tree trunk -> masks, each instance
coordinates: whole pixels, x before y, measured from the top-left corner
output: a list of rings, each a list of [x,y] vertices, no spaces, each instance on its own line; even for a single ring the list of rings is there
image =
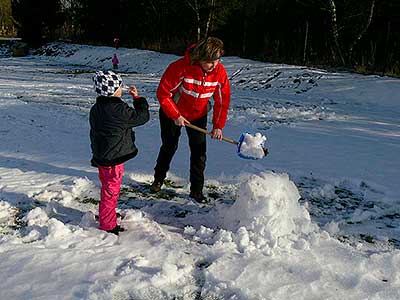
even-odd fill
[[[197,41],[199,41],[201,37],[201,31],[200,20],[201,22],[200,16],[197,10],[196,14],[197,22]]]
[[[241,48],[242,52],[242,55],[245,55],[246,53],[247,48],[246,50],[247,31],[247,20],[246,16],[244,17],[243,30],[242,47],[241,46],[242,50]]]
[[[382,75],[383,77],[385,74],[386,68],[388,61],[388,57],[387,59],[388,54],[388,50],[389,40],[391,28],[391,23],[392,22],[388,21],[387,28],[387,32],[385,45],[384,56],[383,66]]]
[[[186,2],[188,5],[194,12],[196,16],[197,26],[197,41],[201,39],[201,21],[200,10],[199,5],[197,0],[194,0],[194,1],[193,5],[192,2],[190,0],[186,0]]]
[[[334,53],[338,55],[342,64],[345,65],[345,60],[343,56],[339,42],[339,35],[337,23],[337,19],[336,6],[334,0],[328,0],[329,2],[329,10],[331,14],[331,23],[332,21],[331,29],[333,38],[334,46]]]
[[[370,10],[369,16],[366,23],[364,27],[357,36],[349,48],[349,60],[351,63],[354,48],[355,46],[362,37],[365,34],[369,27],[371,23],[374,12],[375,2],[375,0],[372,0]]]
[[[205,33],[205,37],[209,36],[209,34],[212,24],[213,13],[215,8],[215,0],[211,0],[211,6],[209,8],[208,18],[206,24]]]
[[[303,56],[303,63],[307,62],[306,61],[306,57],[308,42],[308,38],[309,24],[307,20],[306,22],[306,27],[304,43]]]

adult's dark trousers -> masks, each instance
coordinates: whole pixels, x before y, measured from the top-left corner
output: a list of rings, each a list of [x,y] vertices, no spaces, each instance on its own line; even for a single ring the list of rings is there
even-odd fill
[[[178,148],[179,139],[181,134],[181,127],[175,125],[174,121],[166,116],[164,112],[160,109],[159,115],[162,145],[161,145],[155,168],[155,180],[163,182],[170,167],[170,164],[175,153]],[[204,184],[204,172],[206,164],[206,135],[202,133],[185,126],[188,137],[190,150],[190,180],[191,186],[190,188],[192,192],[202,192]],[[191,122],[193,124],[201,128],[206,129],[207,121],[207,114],[203,117]]]

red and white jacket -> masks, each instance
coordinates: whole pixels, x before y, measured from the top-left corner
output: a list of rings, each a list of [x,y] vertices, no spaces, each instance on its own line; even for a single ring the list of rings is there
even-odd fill
[[[202,117],[208,113],[209,101],[212,96],[214,98],[213,113],[213,129],[221,129],[225,126],[230,100],[230,85],[226,70],[222,64],[218,63],[214,69],[206,74],[199,64],[192,64],[189,55],[189,51],[186,51],[185,56],[170,64],[163,75],[157,90],[157,95],[161,108],[168,117],[175,120],[182,116],[189,121],[193,121]]]

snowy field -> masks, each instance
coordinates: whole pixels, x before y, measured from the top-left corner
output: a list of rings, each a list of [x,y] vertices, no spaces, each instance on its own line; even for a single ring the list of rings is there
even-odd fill
[[[178,299],[282,300],[293,299],[360,299],[391,300],[400,299],[400,79],[332,72],[304,67],[263,63],[232,57],[222,58],[232,85],[232,100],[224,136],[236,139],[244,132],[260,133],[266,136],[270,154],[262,160],[246,160],[237,156],[234,145],[209,139],[208,144],[205,194],[210,200],[210,205],[199,205],[189,200],[189,151],[184,131],[164,189],[157,196],[147,193],[160,144],[157,102],[155,92],[163,71],[177,56],[126,48],[116,50],[120,60],[119,71],[126,85],[135,84],[150,104],[151,121],[135,130],[140,155],[125,164],[125,174],[118,209],[121,225],[127,229],[118,237],[98,230],[96,218],[99,195],[99,182],[96,169],[90,166],[90,152],[88,112],[95,99],[91,77],[97,69],[110,69],[114,48],[58,44],[51,44],[29,57],[11,59],[6,48],[0,50],[0,271],[0,299],[17,300],[48,299],[139,300]]]

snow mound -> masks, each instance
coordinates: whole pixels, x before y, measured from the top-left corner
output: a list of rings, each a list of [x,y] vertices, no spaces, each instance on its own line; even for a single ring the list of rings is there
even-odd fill
[[[250,175],[248,179],[240,185],[237,196],[237,200],[226,212],[223,219],[223,228],[236,232],[235,236],[238,244],[242,250],[252,246],[259,248],[266,245],[273,247],[277,246],[280,238],[288,237],[292,240],[298,240],[301,235],[307,234],[316,230],[317,226],[311,223],[310,216],[305,207],[300,205],[298,201],[300,197],[298,190],[294,183],[290,181],[287,174],[263,173]]]
[[[46,57],[46,60],[52,60],[66,64],[79,65],[83,68],[85,67],[89,70],[96,69],[101,69],[106,70],[112,68],[112,58],[115,51],[115,47],[98,46],[71,44],[53,42],[45,45],[35,52],[36,55]],[[163,73],[169,62],[176,60],[179,56],[168,54],[162,54],[156,51],[127,48],[120,47],[118,50],[119,65],[118,72],[151,74],[152,75],[158,74],[159,76]]]

